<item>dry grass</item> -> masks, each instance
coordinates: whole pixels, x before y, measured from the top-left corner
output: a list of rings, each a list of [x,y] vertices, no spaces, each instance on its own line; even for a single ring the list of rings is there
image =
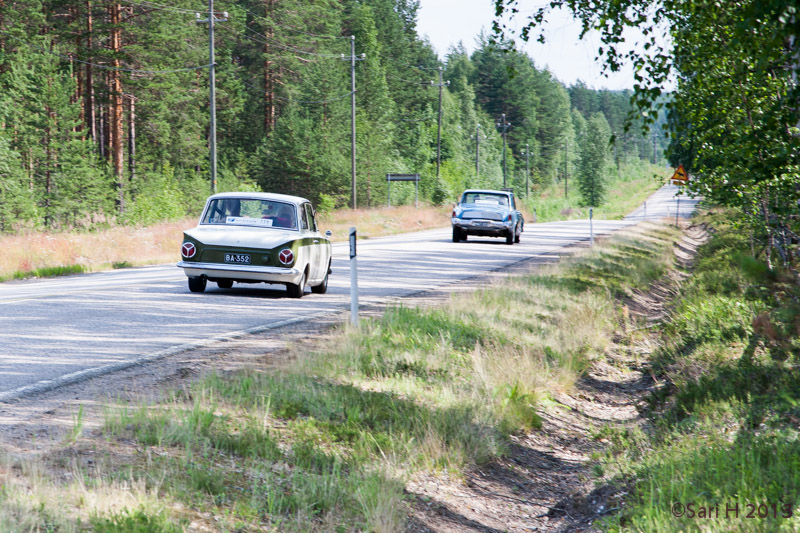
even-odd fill
[[[60,481],[56,481],[46,465],[38,459],[12,462],[6,457],[0,471],[0,482],[6,499],[0,507],[0,530],[7,533],[37,531],[77,532],[86,530],[81,526],[90,522],[93,516],[113,515],[129,509],[146,509],[149,514],[158,515],[165,508],[158,501],[159,485],[148,487],[144,480],[121,480],[112,472],[101,473],[96,471],[89,475],[73,460]],[[41,524],[47,524],[44,530]]]
[[[84,271],[98,271],[123,266],[136,266],[167,263],[178,260],[179,251],[183,231],[196,225],[196,218],[188,218],[181,221],[164,223],[140,228],[124,226],[93,232],[60,233],[32,232],[19,235],[0,235],[0,248],[5,252],[0,257],[0,280],[31,275],[37,270],[80,265]],[[423,206],[416,210],[412,205],[370,210],[342,210],[320,216],[320,224],[323,231],[330,229],[333,233],[333,241],[347,241],[350,226],[356,226],[361,239],[448,226],[450,206],[439,207]]]
[[[6,252],[0,256],[0,279],[13,277],[19,273],[28,273],[36,270],[64,266],[80,265],[87,271],[103,270],[122,265],[135,265],[158,264],[177,260],[183,230],[195,224],[194,218],[177,222],[163,223],[144,228],[118,227],[91,233],[55,233],[35,232],[13,236],[0,236],[0,247]]]
[[[350,227],[357,227],[359,238],[372,238],[376,237],[443,227],[450,225],[450,215],[452,210],[450,205],[436,207],[434,206],[421,205],[418,209],[411,206],[386,207],[375,209],[340,210],[327,214],[319,214],[319,221],[322,231],[331,230],[333,234],[333,241],[347,241]]]

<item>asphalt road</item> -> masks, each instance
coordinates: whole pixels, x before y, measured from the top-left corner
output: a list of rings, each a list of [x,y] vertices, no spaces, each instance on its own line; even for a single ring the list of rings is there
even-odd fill
[[[189,293],[184,273],[173,264],[58,278],[0,284],[0,401],[8,401],[160,357],[225,338],[268,329],[349,309],[349,256],[347,243],[334,244],[332,272],[327,295],[316,295],[309,292],[300,300],[287,298],[283,285],[234,285],[233,289],[220,290],[211,282],[204,294]],[[589,221],[585,220],[542,224],[527,223],[520,243],[509,247],[503,239],[470,237],[466,243],[452,243],[450,228],[404,234],[398,236],[358,241],[359,300],[361,304],[381,303],[508,266],[522,260],[553,253],[566,246],[589,239]],[[675,216],[677,209],[674,197],[677,187],[664,187],[647,201],[647,219]],[[639,222],[646,216],[641,208],[622,221],[593,221],[594,235],[602,235]],[[693,211],[696,201],[680,199],[680,216],[686,217]]]

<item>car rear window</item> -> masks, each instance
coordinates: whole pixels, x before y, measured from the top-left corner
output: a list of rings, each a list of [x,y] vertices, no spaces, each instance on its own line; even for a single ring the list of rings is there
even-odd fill
[[[251,226],[297,230],[296,206],[290,203],[271,200],[244,198],[218,198],[210,200],[200,224]]]
[[[493,206],[508,206],[508,196],[488,193],[465,193],[462,200],[462,203],[467,204],[471,204]]]

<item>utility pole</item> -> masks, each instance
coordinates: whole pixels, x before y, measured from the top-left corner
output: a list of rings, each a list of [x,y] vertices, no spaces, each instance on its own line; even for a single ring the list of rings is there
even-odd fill
[[[507,137],[506,133],[511,124],[506,121],[506,115],[504,112],[501,116],[501,122],[496,124],[498,128],[502,128],[503,148],[503,187],[506,188],[507,184],[507,164],[506,151]]]
[[[216,193],[217,179],[217,161],[216,138],[216,116],[215,93],[215,59],[214,36],[214,26],[215,22],[223,22],[227,21],[228,13],[224,12],[222,18],[217,18],[214,9],[214,0],[209,0],[208,5],[208,19],[202,20],[199,13],[196,14],[196,23],[208,23],[209,27],[209,47],[210,105],[210,131],[209,136],[210,158],[211,186],[212,194]]]
[[[476,133],[474,138],[476,142],[476,155],[475,159],[476,177],[476,184],[480,182],[479,177],[479,163],[480,161],[479,152],[480,136],[481,138],[480,130],[481,126],[480,123],[477,123],[476,128]]]
[[[443,86],[450,86],[450,81],[443,82],[443,69],[439,65],[438,70],[439,83],[437,84],[433,81],[430,82],[431,86],[439,88],[438,101],[439,106],[438,113],[437,147],[437,156],[436,175],[438,181],[440,172],[440,155],[441,139],[442,117],[442,96]]]
[[[657,134],[654,130],[652,137],[653,137],[653,163],[654,165],[657,163],[657,159],[656,142]]]
[[[341,59],[350,61],[351,73],[351,189],[352,209],[356,209],[357,205],[356,178],[356,94],[355,71],[355,61],[365,59],[365,54],[362,53],[360,57],[355,56],[355,36],[351,34],[351,45],[350,56],[347,57],[342,54]]]
[[[530,144],[526,143],[526,148],[522,153],[526,158],[526,167],[525,190],[525,197],[527,198],[529,195],[529,174],[530,176],[529,167],[529,155],[530,157],[529,145]]]
[[[569,140],[565,139],[565,169],[564,182],[565,200],[568,196],[568,141]]]

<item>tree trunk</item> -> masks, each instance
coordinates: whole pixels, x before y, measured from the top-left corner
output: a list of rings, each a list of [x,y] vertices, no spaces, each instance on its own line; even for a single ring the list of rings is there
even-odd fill
[[[271,50],[270,41],[273,37],[271,26],[265,30],[264,53],[265,60],[264,67],[264,104],[265,108],[264,123],[265,134],[268,136],[275,126],[276,115],[275,104],[275,82],[273,69],[274,65],[271,55]],[[272,13],[274,9],[275,0],[266,0],[265,3],[267,20],[272,22]]]
[[[5,6],[5,0],[0,0],[0,31],[5,31],[4,24],[4,15],[6,7]],[[5,35],[4,33],[0,33],[0,56],[5,57],[6,46]],[[5,62],[0,62],[0,74],[5,73],[8,67]]]
[[[77,103],[81,103],[79,111],[79,122],[75,127],[75,131],[82,131],[85,122],[84,109],[82,104],[83,100],[83,77],[81,71],[81,64],[74,61],[77,57],[81,46],[80,29],[80,25],[78,21],[80,16],[79,6],[69,6],[70,22],[74,24],[76,28],[75,47],[75,54],[69,56],[73,60],[72,69],[73,77],[76,84],[76,90],[71,102],[72,104]]]
[[[95,109],[94,88],[92,69],[91,65],[89,64],[92,60],[92,49],[93,43],[92,39],[93,23],[91,0],[86,0],[86,58],[87,64],[84,65],[85,73],[85,83],[83,109],[83,118],[90,137],[93,142],[97,142],[97,129]]]
[[[767,266],[770,271],[773,269],[771,258],[774,242],[774,236],[770,225],[769,206],[769,189],[768,188],[765,196],[762,200],[762,211],[765,221],[765,227],[767,234],[766,261]]]
[[[136,147],[135,120],[135,97],[132,95],[128,95],[129,101],[128,132],[128,155],[129,181],[132,183],[135,179],[135,175],[136,159],[135,155]]]
[[[51,126],[54,114],[49,105],[44,107],[47,116],[43,142],[45,146],[45,186],[44,207],[45,209],[44,218],[45,228],[52,228],[52,203],[51,199],[52,195],[52,149]],[[51,89],[51,79],[48,77],[48,85]]]
[[[113,54],[112,68],[109,72],[110,107],[109,114],[109,138],[113,170],[116,180],[116,185],[118,194],[116,202],[118,214],[123,214],[125,210],[125,193],[123,165],[123,97],[120,72],[119,71],[120,65],[119,54],[121,50],[121,6],[114,2],[109,8],[110,12],[111,34],[110,44]]]

